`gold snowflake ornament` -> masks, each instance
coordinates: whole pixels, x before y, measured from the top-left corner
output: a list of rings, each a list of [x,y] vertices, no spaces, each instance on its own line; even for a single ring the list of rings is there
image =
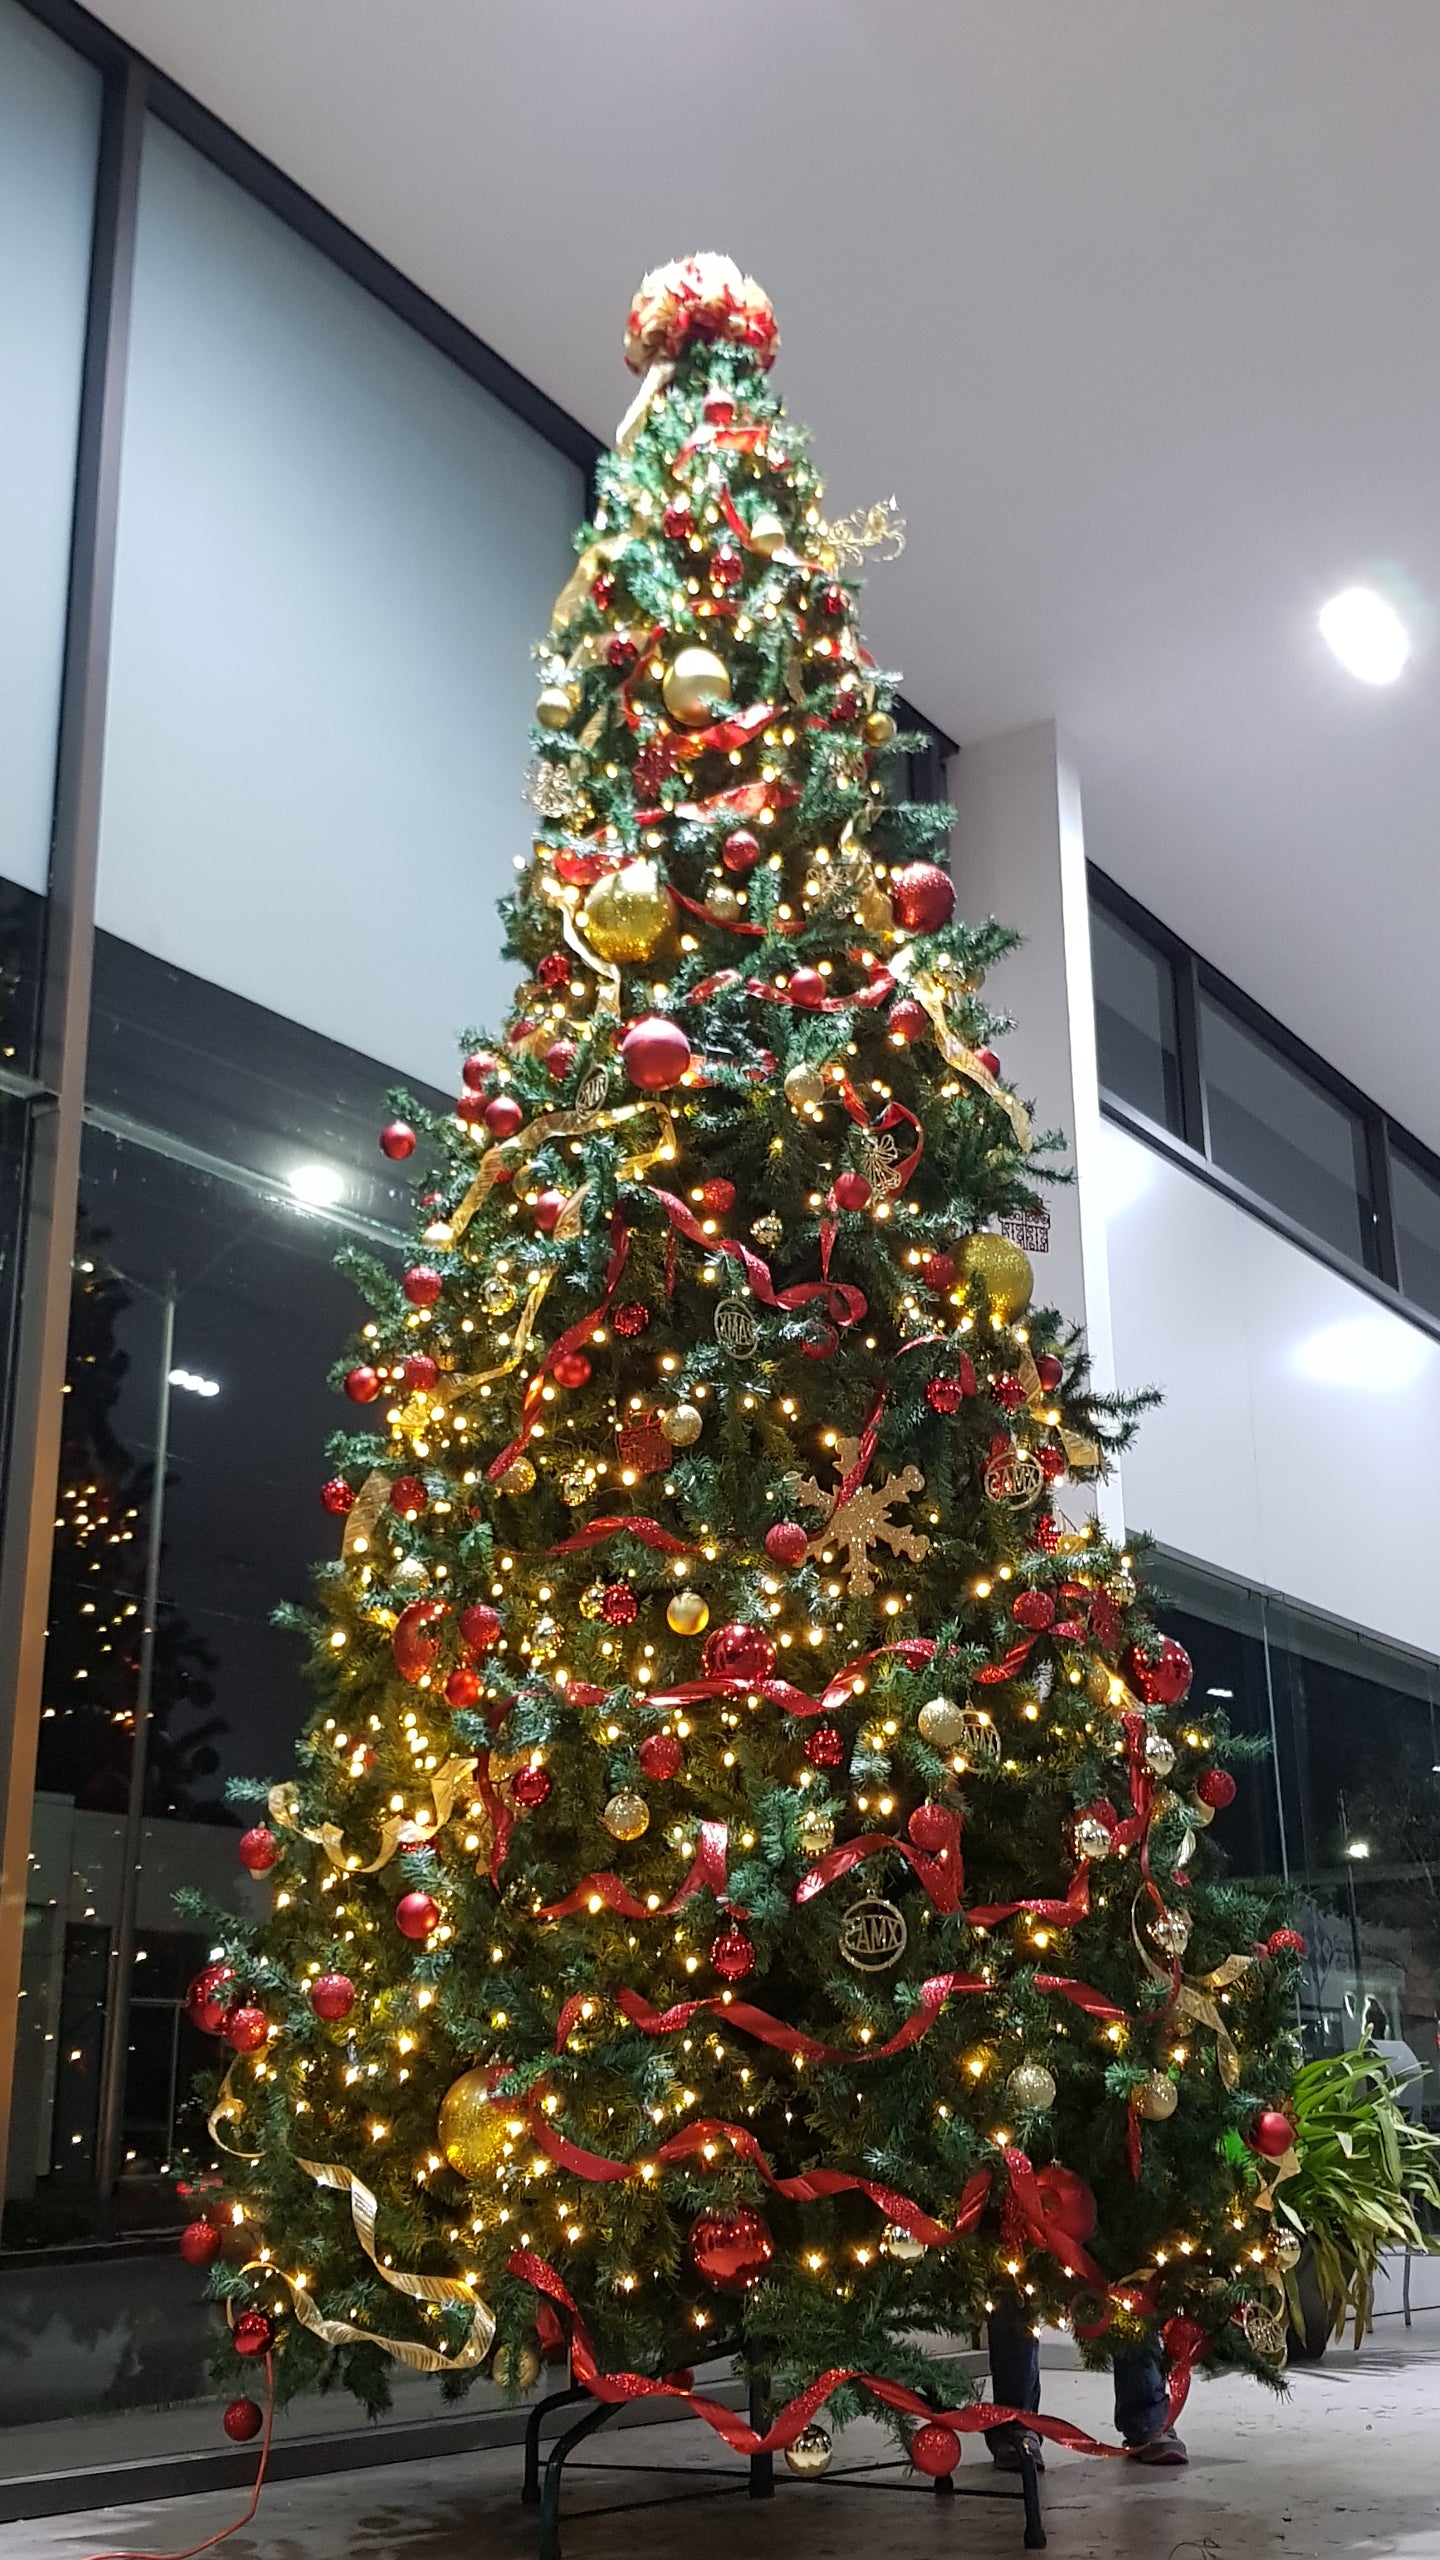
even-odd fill
[[[849,1594],[867,1597],[875,1588],[869,1551],[879,1543],[917,1563],[925,1558],[931,1543],[925,1534],[888,1518],[889,1511],[924,1491],[924,1477],[909,1463],[897,1474],[889,1474],[879,1485],[861,1484],[849,1499],[838,1508],[808,1545],[811,1555],[845,1546]],[[838,1483],[842,1484],[857,1460],[859,1439],[840,1437],[835,1441],[834,1460]],[[812,1508],[827,1509],[834,1497],[811,1477],[797,1486],[798,1501]]]

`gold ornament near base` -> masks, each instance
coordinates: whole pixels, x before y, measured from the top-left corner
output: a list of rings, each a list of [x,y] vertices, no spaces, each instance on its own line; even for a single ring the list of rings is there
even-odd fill
[[[1010,1322],[1030,1305],[1035,1277],[1027,1254],[1005,1236],[984,1232],[966,1238],[960,1255],[965,1276],[979,1279],[993,1311],[1004,1322]]]
[[[806,1062],[801,1062],[789,1069],[784,1078],[784,1091],[787,1099],[796,1110],[818,1107],[823,1101],[825,1091],[824,1080],[818,1069]]]
[[[668,1624],[673,1632],[688,1638],[702,1633],[708,1624],[710,1614],[708,1605],[700,1594],[686,1589],[675,1594],[668,1603],[666,1614]]]
[[[615,1839],[628,1843],[641,1837],[648,1828],[650,1819],[649,1808],[644,1799],[627,1788],[618,1792],[607,1801],[602,1814],[604,1825]]]
[[[455,2080],[442,2099],[437,2120],[437,2145],[449,2165],[467,2179],[477,2180],[491,2176],[503,2160],[511,2141],[506,2122],[509,2104],[490,2095],[487,2070],[476,2067]]]
[[[827,1855],[834,1842],[834,1822],[828,1815],[818,1811],[803,1813],[797,1828],[797,1843],[802,1853],[811,1859]]]
[[[788,2469],[801,2479],[821,2477],[831,2464],[833,2452],[832,2437],[827,2429],[813,2422],[800,2432],[791,2446],[786,2449],[784,2458]]]
[[[535,717],[540,726],[553,731],[564,729],[569,725],[580,705],[582,689],[573,682],[547,684],[541,691],[537,700]]]
[[[661,1414],[660,1428],[665,1439],[674,1447],[689,1447],[699,1438],[703,1427],[703,1417],[698,1408],[687,1403],[682,1403]]]
[[[495,2349],[492,2361],[492,2379],[501,2389],[523,2392],[533,2389],[540,2377],[541,2361],[537,2351],[527,2344],[514,2351],[502,2343]]]
[[[498,1480],[498,1487],[502,1493],[512,1497],[523,1496],[533,1489],[536,1481],[536,1471],[532,1462],[527,1456],[521,1455],[515,1459]]]
[[[900,2224],[886,2224],[880,2243],[882,2253],[896,2263],[911,2264],[919,2262],[927,2253],[925,2244]]]
[[[1020,2111],[1045,2112],[1054,2105],[1056,2094],[1056,2082],[1051,2072],[1042,2064],[1027,2060],[1010,2072],[1006,2084],[1007,2094],[1013,2106]]]
[[[1158,2122],[1168,2120],[1176,2111],[1178,2104],[1178,2088],[1168,2074],[1157,2070],[1150,2073],[1132,2092],[1132,2101],[1138,2115],[1147,2121]]]
[[[730,674],[724,662],[710,649],[696,645],[682,649],[662,677],[661,694],[666,712],[683,727],[705,727],[728,710],[731,698]]]
[[[595,882],[585,899],[581,919],[584,935],[600,958],[612,962],[634,962],[649,958],[662,940],[673,916],[673,903],[652,861],[638,858]]]

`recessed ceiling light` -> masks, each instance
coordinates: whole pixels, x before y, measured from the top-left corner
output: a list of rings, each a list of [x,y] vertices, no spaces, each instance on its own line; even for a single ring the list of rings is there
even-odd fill
[[[1411,655],[1410,633],[1394,607],[1376,589],[1357,584],[1338,593],[1325,604],[1318,616],[1319,631],[1341,665],[1359,680],[1376,687],[1393,683],[1401,674]]]
[[[289,1187],[297,1199],[317,1207],[334,1207],[344,1197],[346,1186],[344,1178],[336,1168],[319,1162],[308,1162],[295,1167],[287,1177]]]
[[[177,1366],[169,1372],[169,1383],[206,1399],[215,1398],[220,1392],[219,1382]]]

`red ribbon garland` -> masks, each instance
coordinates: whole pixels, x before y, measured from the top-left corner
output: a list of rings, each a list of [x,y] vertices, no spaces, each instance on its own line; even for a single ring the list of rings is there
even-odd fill
[[[842,1101],[853,1122],[869,1131],[881,1133],[906,1123],[915,1131],[916,1143],[911,1155],[896,1167],[891,1187],[897,1192],[905,1188],[923,1153],[924,1141],[920,1123],[915,1114],[896,1101],[892,1101],[878,1119],[872,1122],[863,1100],[846,1077],[839,1088]]]
[[[787,986],[752,978],[745,982],[747,992],[753,997],[785,1005],[797,1010],[817,1014],[830,1014],[857,1009],[872,1009],[885,1001],[894,990],[895,981],[883,970],[862,990],[839,996],[828,996],[802,1005]]]
[[[993,1927],[1023,1912],[1067,1929],[1087,1917],[1089,1910],[1089,1861],[1082,1861],[1077,1868],[1065,1900],[1026,1898],[1006,1905],[972,1906],[966,1915],[972,1926],[986,1928]]]
[[[582,1551],[623,1533],[633,1535],[652,1548],[671,1555],[699,1553],[698,1548],[676,1537],[649,1516],[608,1516],[591,1521],[578,1534],[549,1548],[546,1552],[552,1557]]]
[[[700,1891],[708,1888],[722,1905],[728,1905],[728,1827],[722,1822],[701,1822],[697,1855],[684,1881],[667,1903],[654,1909],[634,1896],[620,1878],[608,1870],[587,1874],[560,1902],[542,1908],[538,1916],[551,1919],[566,1917],[596,1896],[610,1909],[630,1919],[673,1916]]]
[[[710,926],[752,938],[764,938],[770,928],[742,918],[722,918],[713,914],[706,906],[677,889],[672,884],[669,891],[676,903],[694,917]],[[700,994],[700,989],[692,991],[691,1002]]]
[[[771,2013],[734,1997],[712,1996],[677,2003],[659,2012],[637,1992],[626,1989],[614,1994],[614,2005],[643,2033],[658,2036],[681,2032],[699,2013],[709,2011],[772,2049],[817,2062],[851,2065],[889,2058],[920,2041],[941,2014],[950,1996],[982,1995],[994,1987],[982,1977],[954,1973],[935,1976],[920,1984],[916,2005],[909,2018],[884,2045],[858,2048],[833,2047],[775,2018]],[[560,2014],[564,2021],[572,2003]]]
[[[900,1856],[908,1863],[937,1911],[947,1916],[958,1909],[963,1882],[959,1817],[952,1814],[953,1840],[932,1857],[902,1839],[888,1834],[861,1835],[832,1850],[803,1876],[795,1888],[794,1902],[802,1907],[871,1856],[885,1850]]]
[[[824,1280],[799,1284],[776,1293],[768,1264],[737,1239],[709,1237],[682,1200],[662,1189],[655,1189],[652,1194],[660,1202],[673,1227],[708,1254],[722,1254],[741,1263],[754,1296],[763,1304],[790,1312],[817,1299],[824,1300],[827,1315],[837,1327],[848,1327],[863,1319],[868,1306],[863,1292],[851,1285]]]
[[[612,1251],[606,1274],[605,1295],[600,1305],[572,1324],[549,1349],[529,1381],[522,1402],[519,1432],[487,1468],[487,1481],[496,1483],[527,1445],[535,1412],[543,1397],[544,1383],[558,1359],[585,1341],[609,1307],[625,1264],[629,1247],[629,1233],[617,1216],[612,1222]]]

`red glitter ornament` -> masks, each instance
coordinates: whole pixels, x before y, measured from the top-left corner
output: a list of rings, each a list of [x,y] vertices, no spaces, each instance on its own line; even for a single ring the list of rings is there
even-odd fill
[[[182,2260],[194,2267],[206,2267],[214,2263],[222,2248],[222,2233],[216,2225],[205,2219],[199,2219],[188,2224],[181,2231],[179,2245]]]
[[[395,1479],[391,1486],[388,1497],[389,1506],[400,1516],[419,1516],[427,1507],[426,1487],[418,1477],[405,1475]]]
[[[1306,1951],[1306,1941],[1301,1933],[1287,1926],[1273,1932],[1266,1943],[1266,1953],[1274,1958],[1284,1954],[1304,1955]]]
[[[413,1393],[429,1392],[437,1385],[439,1376],[438,1364],[429,1354],[412,1352],[403,1362],[402,1373],[405,1385]]]
[[[789,996],[796,1006],[809,1010],[817,1009],[823,1004],[827,992],[825,978],[818,969],[802,965],[794,970],[789,981]]]
[[[467,1708],[477,1704],[482,1694],[482,1685],[478,1676],[472,1668],[462,1665],[451,1671],[446,1680],[444,1692],[447,1704],[456,1709]]]
[[[343,2020],[354,2006],[356,1995],[353,1981],[343,1973],[333,1972],[319,1975],[309,1984],[308,1995],[314,2014],[323,2021],[333,2023]]]
[[[233,1969],[222,1963],[216,1962],[206,1966],[192,1980],[187,1990],[185,2004],[190,2021],[202,2032],[217,2035],[223,2032],[225,2019],[232,2003],[236,1978]]]
[[[543,1767],[527,1766],[516,1773],[511,1783],[511,1790],[516,1802],[528,1811],[538,1809],[546,1802],[552,1791],[553,1782],[548,1770]]]
[[[1039,1589],[1021,1591],[1012,1602],[1011,1615],[1017,1624],[1036,1632],[1049,1628],[1055,1622],[1056,1608],[1053,1596],[1047,1591]]]
[[[540,1193],[532,1204],[535,1224],[542,1233],[552,1234],[558,1225],[565,1208],[566,1195],[556,1188],[548,1188]]]
[[[952,920],[955,904],[954,885],[947,873],[937,865],[916,861],[891,875],[888,886],[896,921],[908,932],[928,932],[938,930]]]
[[[958,2435],[950,2428],[935,2422],[927,2422],[918,2427],[910,2440],[909,2451],[912,2465],[926,2477],[947,2478],[958,2466],[961,2456],[961,2447]]]
[[[1032,1526],[1030,1543],[1042,1553],[1052,1554],[1058,1551],[1061,1532],[1059,1524],[1053,1514],[1047,1512],[1037,1516]]]
[[[821,607],[825,614],[832,618],[838,618],[845,613],[847,602],[846,590],[837,584],[830,583],[821,591],[820,600]]]
[[[1295,2143],[1295,2128],[1290,2118],[1279,2110],[1268,2109],[1260,2112],[1253,2120],[1244,2137],[1247,2146],[1259,2155],[1271,2159],[1281,2158]]]
[[[467,1126],[474,1127],[484,1121],[487,1106],[484,1095],[466,1090],[458,1097],[455,1106],[455,1112],[458,1119]]]
[[[555,1040],[545,1052],[545,1062],[549,1075],[556,1081],[563,1081],[569,1074],[578,1055],[577,1043],[564,1037]]]
[[[1196,1783],[1195,1794],[1201,1802],[1217,1811],[1225,1809],[1234,1802],[1237,1792],[1237,1783],[1230,1771],[1216,1766],[1202,1773]]]
[[[267,2041],[269,2024],[267,2014],[257,2006],[247,2003],[230,2010],[225,2020],[223,2033],[238,2053],[256,2052]]]
[[[600,1613],[606,1623],[614,1627],[622,1627],[633,1623],[638,1615],[638,1603],[635,1593],[627,1583],[618,1582],[605,1587],[600,1607]]]
[[[517,1132],[523,1124],[524,1114],[522,1105],[514,1094],[507,1091],[495,1095],[485,1106],[484,1121],[497,1141],[507,1140]]]
[[[776,1563],[788,1567],[797,1566],[804,1562],[808,1551],[809,1541],[806,1530],[796,1522],[778,1522],[766,1532],[764,1543],[767,1555]]]
[[[1036,1357],[1035,1366],[1041,1387],[1051,1393],[1061,1385],[1064,1375],[1064,1365],[1062,1360],[1052,1353],[1041,1353]]]
[[[1044,1446],[1037,1451],[1037,1459],[1043,1476],[1048,1483],[1058,1481],[1066,1472],[1067,1461],[1063,1449],[1052,1446]]]
[[[235,2320],[232,2335],[232,2343],[236,2352],[243,2357],[258,2357],[270,2353],[274,2339],[274,2323],[267,2314],[256,2311],[243,2311]]]
[[[280,1853],[280,1845],[272,1831],[263,1824],[252,1827],[242,1834],[236,1850],[241,1863],[251,1874],[265,1874],[276,1862]]]
[[[762,858],[763,847],[753,832],[747,829],[734,829],[726,837],[721,848],[720,859],[724,868],[734,875],[743,876],[755,868]]]
[[[662,528],[666,536],[673,540],[687,540],[694,529],[694,520],[688,498],[680,497],[668,502],[662,513]]]
[[[741,1980],[753,1970],[755,1962],[754,1948],[748,1936],[731,1922],[715,1936],[710,1949],[710,1960],[714,1969],[724,1980],[732,1982]]]
[[[776,1653],[772,1640],[760,1629],[745,1622],[732,1622],[716,1629],[707,1637],[702,1658],[704,1671],[708,1677],[728,1677],[757,1684],[770,1677],[774,1669]]]
[[[367,1403],[379,1396],[382,1382],[374,1368],[362,1364],[352,1369],[344,1379],[344,1391],[351,1400],[360,1403]]]
[[[740,553],[730,544],[723,544],[715,551],[711,564],[712,579],[723,585],[733,585],[739,583],[743,577],[743,563]]]
[[[907,1827],[909,1837],[917,1848],[928,1854],[935,1855],[949,1846],[955,1834],[956,1817],[939,1804],[928,1801],[916,1807],[909,1816]]]
[[[441,1275],[430,1266],[421,1265],[412,1267],[405,1272],[402,1279],[402,1291],[409,1304],[422,1309],[433,1307],[441,1296],[444,1284]]]
[[[647,1329],[651,1320],[651,1311],[643,1302],[634,1301],[623,1303],[614,1310],[611,1321],[614,1332],[623,1339],[635,1339]]]
[[[321,1489],[320,1500],[325,1511],[333,1516],[342,1517],[352,1508],[355,1498],[354,1492],[344,1478],[338,1477],[328,1481]]]
[[[710,389],[704,396],[702,404],[702,415],[707,423],[717,428],[728,427],[734,420],[736,405],[733,396],[719,389]]]
[[[468,1055],[462,1064],[462,1078],[467,1087],[473,1090],[480,1090],[495,1071],[498,1063],[492,1053],[478,1052]]]
[[[946,1253],[936,1252],[927,1255],[923,1263],[921,1275],[926,1286],[938,1292],[953,1288],[957,1275],[957,1266],[953,1258]]]
[[[551,1363],[551,1373],[558,1384],[569,1389],[577,1389],[587,1384],[592,1375],[592,1364],[587,1354],[576,1348],[562,1354]]]
[[[592,599],[599,610],[607,610],[614,596],[616,582],[613,572],[604,569],[591,581],[590,592]]]
[[[701,2217],[692,2225],[687,2242],[688,2255],[700,2278],[714,2289],[726,2292],[743,2292],[759,2280],[775,2255],[772,2235],[763,2217],[749,2207]]]
[[[639,656],[638,643],[626,633],[616,633],[608,642],[606,652],[607,662],[612,669],[625,675],[635,666]]]
[[[539,984],[552,991],[566,984],[570,974],[570,962],[566,954],[557,948],[545,954],[539,962],[536,973]]]
[[[903,998],[890,1006],[887,1019],[890,1032],[908,1045],[924,1037],[929,1027],[929,1018],[923,1006],[913,999]]]
[[[440,1907],[431,1895],[422,1891],[412,1891],[403,1896],[396,1907],[395,1921],[402,1934],[413,1940],[426,1938],[440,1919]]]
[[[499,1641],[502,1631],[501,1613],[489,1603],[475,1603],[463,1610],[458,1621],[461,1639],[471,1654],[482,1655],[490,1651]]]
[[[941,1376],[928,1382],[925,1389],[925,1400],[932,1410],[941,1415],[952,1415],[958,1411],[963,1400],[963,1389],[960,1380]]]
[[[652,1732],[642,1739],[637,1750],[637,1760],[642,1773],[651,1780],[662,1782],[674,1779],[683,1764],[683,1750],[679,1738],[670,1732]]]
[[[648,1015],[633,1025],[620,1044],[620,1055],[630,1082],[642,1091],[666,1090],[679,1082],[691,1065],[691,1047],[679,1025],[663,1017]]]
[[[1126,1667],[1131,1681],[1146,1705],[1177,1705],[1186,1697],[1193,1675],[1192,1664],[1186,1651],[1172,1638],[1164,1637],[1154,1649],[1137,1644],[1130,1648],[1126,1657]]]
[[[1026,1391],[1018,1378],[1010,1374],[1005,1374],[993,1382],[990,1388],[991,1395],[1007,1412],[1014,1413],[1026,1403]]]
[[[410,1125],[397,1119],[381,1130],[379,1143],[383,1154],[390,1160],[395,1162],[404,1161],[413,1153],[417,1142],[415,1131]]]
[[[716,1215],[724,1215],[733,1208],[736,1197],[736,1186],[726,1177],[711,1177],[699,1186],[699,1202],[704,1209]]]
[[[805,1738],[803,1748],[805,1757],[814,1767],[827,1770],[839,1769],[846,1757],[847,1748],[842,1731],[832,1724],[822,1723],[812,1728]]]
[[[848,1211],[861,1211],[868,1206],[872,1196],[871,1185],[864,1175],[856,1171],[846,1171],[837,1176],[833,1188],[837,1206]]]
[[[263,2426],[263,2413],[259,2406],[249,2398],[241,2397],[228,2404],[223,2413],[222,2424],[227,2437],[236,2442],[248,2442],[260,2433]]]
[[[448,1615],[448,1603],[434,1598],[411,1602],[401,1612],[391,1632],[392,1655],[402,1679],[413,1685],[434,1670],[439,1650],[438,1621]]]

